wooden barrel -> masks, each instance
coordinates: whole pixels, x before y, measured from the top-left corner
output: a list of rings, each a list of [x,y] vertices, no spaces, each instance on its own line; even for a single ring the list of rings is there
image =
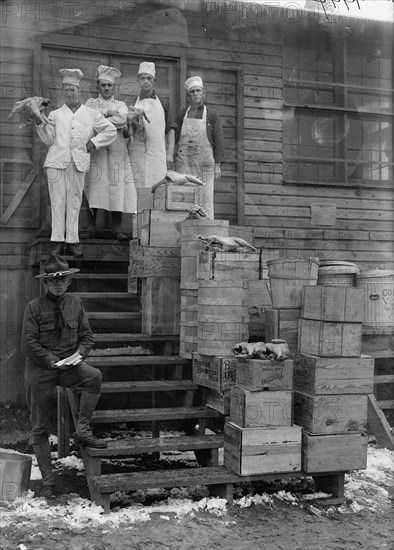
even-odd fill
[[[180,349],[179,354],[181,357],[191,359],[192,357],[192,353],[197,351],[197,339],[198,317],[198,290],[181,289],[180,294],[181,294],[180,319]]]
[[[336,286],[356,287],[356,276],[359,271],[359,269],[357,265],[353,263],[344,261],[334,261],[330,262],[323,262],[319,264],[317,285]]]
[[[188,219],[181,222],[181,288],[186,289],[198,289],[197,270],[197,259],[198,253],[202,248],[201,241],[196,237],[200,235],[204,236],[215,235],[223,237],[228,237],[229,223],[227,220],[196,220]]]
[[[357,275],[356,280],[357,287],[364,289],[365,295],[365,305],[363,329],[363,333],[374,332],[379,334],[392,333],[394,326],[393,310],[394,280],[394,271],[386,269],[376,269],[362,272]]]
[[[302,303],[303,287],[307,285],[316,285],[318,272],[319,258],[307,258],[309,259],[270,260],[267,262],[270,285],[272,305],[275,308],[294,308],[301,307]]]
[[[247,251],[223,252],[214,252],[202,250],[198,253],[197,272],[197,279],[202,280],[240,280],[244,279],[251,280],[259,280],[259,253]]]
[[[199,354],[214,356],[222,356],[231,354],[233,348],[237,343],[248,340],[248,322],[249,318],[248,307],[248,300],[249,286],[248,281],[225,281],[203,280],[199,282],[198,301],[198,315],[197,350]]]

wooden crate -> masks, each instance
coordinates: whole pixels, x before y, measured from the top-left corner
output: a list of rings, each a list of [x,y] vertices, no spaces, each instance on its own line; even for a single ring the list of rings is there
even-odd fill
[[[347,357],[332,358],[322,357],[306,354],[297,353],[294,358],[294,389],[303,392],[313,395],[359,394],[368,394],[373,393],[374,373],[374,358],[366,355],[357,358]]]
[[[250,280],[259,280],[259,253],[247,251],[227,252],[213,252],[202,250],[198,253],[197,272],[197,280],[239,280],[243,279]]]
[[[286,309],[278,308],[267,308],[265,311],[265,341],[270,342],[274,339],[283,339],[288,343],[290,351],[293,354],[298,350],[298,324],[301,317],[301,308],[295,308]]]
[[[304,431],[303,435],[302,456],[302,471],[308,474],[331,472],[341,472],[349,470],[365,469],[367,464],[367,453],[368,437],[366,433],[361,433],[330,435],[312,435]]]
[[[210,388],[204,388],[203,393],[203,403],[208,407],[218,411],[219,412],[224,415],[230,415],[230,390],[221,391]]]
[[[329,357],[345,357],[349,356],[358,357],[361,355],[362,323],[341,323],[302,319],[299,321],[298,334],[298,352]]]
[[[314,396],[296,391],[294,393],[294,422],[298,425],[302,426],[308,433],[315,434],[327,434],[357,432],[367,431],[368,398],[367,394],[355,395],[320,395]]]
[[[180,309],[180,279],[173,277],[150,277],[142,279],[142,325],[141,329],[143,334],[154,335],[179,335]]]
[[[154,191],[153,198],[153,209],[158,210],[176,210],[185,211],[192,206],[196,204],[201,204],[202,190],[201,186],[189,185],[164,185],[159,187]]]
[[[163,247],[140,245],[134,241],[130,241],[130,252],[129,275],[132,277],[173,277],[180,278],[181,261],[180,258],[180,247]]]
[[[140,214],[140,218],[137,218],[140,224],[139,234],[140,244],[145,245],[171,247],[176,246],[180,246],[181,242],[181,223],[185,218],[185,212],[154,210],[145,210]]]
[[[275,361],[247,358],[237,358],[236,379],[236,385],[252,391],[261,390],[291,390],[293,387],[293,362],[291,359],[283,361]]]
[[[193,372],[193,382],[199,385],[222,391],[230,389],[236,383],[236,358],[233,356],[225,356],[221,357],[209,356],[194,353],[193,356],[192,368]]]
[[[308,286],[304,287],[303,293],[302,318],[326,321],[341,322],[352,322],[361,323],[364,319],[364,291],[361,289],[342,286],[327,286]]]
[[[302,429],[297,426],[265,427],[242,428],[231,422],[226,422],[224,429],[224,466],[239,475],[266,474],[288,472],[296,472],[301,470],[301,449]]]
[[[153,208],[153,195],[151,191],[151,188],[137,188],[137,212],[141,212],[145,210],[152,210]]]
[[[292,391],[287,390],[277,391],[251,391],[235,386],[231,390],[230,413],[230,420],[241,427],[281,426],[292,425]]]

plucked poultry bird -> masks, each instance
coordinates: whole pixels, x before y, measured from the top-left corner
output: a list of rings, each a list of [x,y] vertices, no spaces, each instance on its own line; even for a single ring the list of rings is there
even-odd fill
[[[145,142],[146,140],[145,129],[144,124],[144,120],[149,123],[151,122],[143,109],[134,107],[129,105],[127,116],[127,136],[133,141],[134,135],[138,132],[142,132]]]
[[[178,172],[172,170],[168,170],[164,178],[159,182],[153,185],[151,189],[152,194],[159,186],[166,184],[182,185],[186,183],[189,184],[194,184],[202,186],[207,185],[197,177],[190,174],[182,174]]]
[[[281,339],[273,339],[271,342],[266,344],[267,351],[264,353],[272,360],[279,361],[283,361],[290,356],[290,352],[289,347],[286,341]]]
[[[8,116],[8,121],[16,114],[20,115],[21,121],[19,128],[26,127],[37,118],[45,125],[49,124],[53,124],[47,117],[43,111],[50,104],[50,100],[51,99],[37,96],[32,96],[20,101],[16,102],[11,112]]]
[[[253,251],[257,252],[256,248],[245,241],[244,239],[236,237],[222,237],[214,235],[206,236],[202,236],[200,235],[196,237],[201,240],[203,244],[206,251],[210,251],[231,252],[237,251],[243,248]]]
[[[188,219],[199,219],[208,218],[207,214],[202,206],[196,204],[191,206],[191,207],[187,209],[188,215]]]

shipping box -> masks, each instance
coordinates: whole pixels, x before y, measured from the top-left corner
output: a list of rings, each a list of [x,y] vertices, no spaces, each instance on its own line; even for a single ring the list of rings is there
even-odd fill
[[[357,432],[363,432],[367,430],[368,397],[366,394],[356,395],[320,395],[314,396],[295,391],[294,394],[294,422],[303,427],[306,432],[313,434],[327,434]]]
[[[231,422],[227,422],[224,428],[224,466],[239,475],[251,475],[290,472],[296,472],[301,470],[301,445],[302,429],[297,426],[265,427],[242,428]]]
[[[265,341],[270,343],[274,339],[284,339],[287,343],[292,354],[293,354],[297,351],[298,339],[298,324],[301,317],[301,308],[292,308],[286,309],[280,308],[267,308],[265,311]]]
[[[325,357],[321,357],[309,354],[297,353],[294,358],[294,389],[306,393],[313,395],[360,394],[364,394],[373,393],[374,373],[374,358],[366,355],[361,355],[361,357],[341,357],[335,358]]]
[[[316,286],[305,286],[304,289],[302,311],[302,318],[309,319],[338,322],[352,322],[361,323],[364,319],[364,293],[363,289],[341,286],[333,286],[320,285]]]
[[[186,218],[186,212],[151,210],[144,210],[137,219],[140,226],[138,232],[140,240],[140,244],[145,245],[169,247],[177,246],[181,246],[181,222]]]
[[[304,432],[303,436],[302,455],[302,471],[307,474],[337,472],[343,472],[348,470],[365,469],[367,464],[367,453],[368,437],[366,433],[360,433],[333,435],[312,435]]]
[[[225,356],[221,357],[215,356],[209,356],[193,353],[193,382],[199,385],[222,391],[229,389],[236,383],[236,358],[233,356]]]
[[[221,391],[210,388],[204,388],[202,393],[202,397],[203,403],[208,407],[218,411],[219,412],[224,415],[230,415],[230,390]]]
[[[287,426],[292,424],[292,391],[287,390],[279,391],[250,391],[236,386],[231,388],[230,409],[230,420],[241,427],[274,426]]]
[[[291,390],[293,387],[293,360],[289,359],[284,361],[272,361],[268,359],[263,359],[243,358],[237,357],[236,380],[236,385],[252,391],[265,389],[274,390]]]
[[[331,322],[302,319],[299,321],[298,336],[298,352],[309,354],[330,357],[340,357],[344,356],[355,357],[361,356],[362,323]]]
[[[188,185],[173,185],[172,184],[159,186],[153,193],[153,210],[172,210],[185,211],[192,206],[196,204],[201,204],[201,199],[203,191],[202,186]]]

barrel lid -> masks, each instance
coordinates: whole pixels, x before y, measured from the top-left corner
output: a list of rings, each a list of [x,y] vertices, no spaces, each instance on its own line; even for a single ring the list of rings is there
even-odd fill
[[[357,279],[366,278],[372,278],[389,277],[393,277],[394,275],[394,271],[389,269],[381,269],[377,268],[372,270],[364,271],[360,272],[357,276]]]
[[[322,275],[335,274],[356,274],[360,271],[358,267],[354,264],[350,264],[346,265],[342,265],[338,264],[334,265],[327,265],[319,266],[318,272],[318,276]]]

